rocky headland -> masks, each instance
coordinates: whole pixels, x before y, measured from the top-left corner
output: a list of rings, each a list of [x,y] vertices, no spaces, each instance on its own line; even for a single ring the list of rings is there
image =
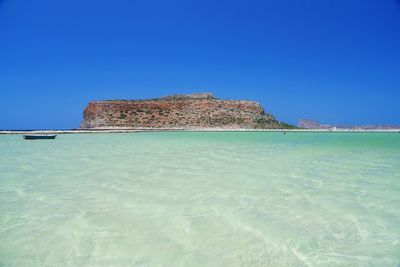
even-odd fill
[[[322,124],[316,121],[311,120],[307,119],[301,119],[298,123],[298,127],[304,129],[326,130],[396,130],[400,129],[400,125],[384,124],[380,124],[358,125],[351,125],[329,124]]]
[[[293,126],[277,121],[272,114],[266,113],[263,108],[258,102],[243,100],[226,100],[218,99],[210,93],[203,93],[199,94],[179,95],[171,95],[164,97],[154,99],[134,100],[114,100],[94,101],[89,103],[83,113],[83,120],[81,124],[81,129],[139,128],[172,129],[243,129],[280,129],[293,128]]]

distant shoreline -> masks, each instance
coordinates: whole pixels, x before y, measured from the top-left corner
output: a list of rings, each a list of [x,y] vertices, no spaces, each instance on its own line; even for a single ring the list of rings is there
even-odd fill
[[[316,133],[314,132],[323,133],[400,133],[400,129],[238,129],[216,128],[102,128],[100,129],[82,129],[60,130],[0,130],[0,134],[74,134],[97,133],[123,133],[146,132],[295,132]]]

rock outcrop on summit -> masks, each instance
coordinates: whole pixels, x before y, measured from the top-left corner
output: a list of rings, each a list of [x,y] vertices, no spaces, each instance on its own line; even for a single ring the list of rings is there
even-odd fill
[[[136,100],[110,100],[90,102],[83,113],[83,120],[80,128],[87,129],[122,128],[194,129],[206,129],[210,128],[231,129],[259,129],[282,128],[290,128],[290,125],[277,121],[274,116],[265,112],[262,106],[258,103],[253,101],[237,100],[223,100],[215,98],[211,93],[202,93],[201,94],[179,95],[171,95],[164,97],[154,99]]]

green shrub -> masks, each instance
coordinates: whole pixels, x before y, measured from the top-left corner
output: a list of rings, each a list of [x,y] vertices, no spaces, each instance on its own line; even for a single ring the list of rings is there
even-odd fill
[[[126,114],[124,112],[120,112],[119,120],[120,119],[125,119],[126,118]]]

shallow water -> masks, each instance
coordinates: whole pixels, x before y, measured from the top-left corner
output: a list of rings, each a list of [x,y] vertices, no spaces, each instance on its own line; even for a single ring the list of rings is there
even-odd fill
[[[283,133],[241,132],[213,133],[164,132],[160,133],[100,134],[83,134],[59,135],[56,140],[25,141],[20,135],[0,135],[0,266],[400,266],[400,134],[322,133]]]

